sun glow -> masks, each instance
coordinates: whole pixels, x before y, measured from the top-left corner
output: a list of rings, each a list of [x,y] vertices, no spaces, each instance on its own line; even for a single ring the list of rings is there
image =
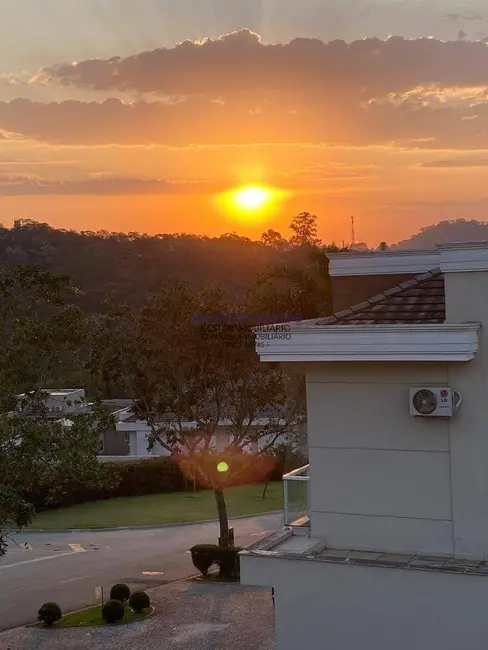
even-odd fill
[[[284,192],[276,189],[260,185],[248,185],[232,189],[220,196],[219,202],[223,208],[225,213],[233,219],[241,221],[246,224],[257,223],[262,223],[274,214],[277,210],[281,201],[284,197]]]
[[[272,199],[273,193],[271,190],[257,186],[250,186],[237,190],[233,194],[233,199],[237,207],[244,210],[248,210],[252,211],[261,209]]]

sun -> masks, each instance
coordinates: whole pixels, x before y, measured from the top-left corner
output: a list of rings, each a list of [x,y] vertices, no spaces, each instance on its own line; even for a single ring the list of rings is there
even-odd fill
[[[232,194],[233,201],[236,207],[242,210],[250,211],[254,211],[262,209],[271,201],[273,194],[272,190],[258,186],[248,186],[234,191]]]
[[[220,197],[220,201],[225,213],[229,215],[233,219],[248,224],[254,223],[257,224],[268,218],[275,208],[279,197],[279,191],[272,188],[260,185],[247,185],[228,190]]]
[[[215,196],[216,204],[225,217],[235,222],[239,222],[246,226],[259,227],[279,214],[283,203],[288,197],[290,193],[282,189],[260,184],[248,184],[234,187]]]

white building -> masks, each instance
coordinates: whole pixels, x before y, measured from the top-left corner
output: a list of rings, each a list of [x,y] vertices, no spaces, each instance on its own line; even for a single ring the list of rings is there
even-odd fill
[[[132,411],[130,406],[123,411],[118,412],[115,429],[119,439],[123,437],[126,441],[125,456],[120,453],[108,455],[104,459],[122,459],[126,460],[169,456],[171,452],[158,442],[154,443],[152,449],[148,449],[148,440],[151,433],[151,428],[146,421],[139,419]],[[223,450],[231,441],[232,435],[230,431],[231,421],[221,420],[216,433],[212,438],[210,448],[214,450]],[[258,442],[247,445],[243,450],[255,453],[262,449],[268,442],[268,437],[263,437]],[[252,422],[251,429],[266,425],[270,421],[266,417],[257,418]],[[195,431],[197,427],[197,422],[185,420],[182,425],[182,430]],[[288,442],[286,435],[282,435],[276,440],[277,444]],[[172,419],[169,415],[167,419],[169,424]],[[286,421],[282,420],[281,425],[285,425]]]
[[[482,333],[488,325],[488,242],[439,246],[437,250],[332,254],[330,266],[335,300],[341,310],[335,317],[292,324],[290,341],[274,341],[259,350],[262,362],[286,362],[306,372],[309,458],[310,465],[287,479],[287,526],[241,552],[241,582],[274,588],[277,650],[294,650],[299,647],[338,650],[481,650],[487,646],[488,560],[488,341]],[[429,410],[429,393],[412,402],[412,394],[424,388],[436,394],[439,406],[446,388],[455,391],[453,415],[411,414]],[[353,297],[358,304],[345,310],[344,300]]]
[[[67,415],[86,410],[88,406],[85,400],[85,390],[77,388],[46,388],[41,391],[43,395],[43,400],[49,416],[55,418],[60,418]],[[23,404],[22,400],[26,398],[26,394],[17,395],[21,409]]]

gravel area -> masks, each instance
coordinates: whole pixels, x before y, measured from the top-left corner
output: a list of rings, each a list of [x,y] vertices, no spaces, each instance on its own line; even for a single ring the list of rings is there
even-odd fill
[[[133,650],[186,649],[197,650],[275,650],[273,611],[270,590],[233,584],[214,583],[210,584],[194,581],[183,581],[153,589],[149,592],[157,613],[143,621],[127,625],[98,628],[51,630],[31,628],[20,628],[0,633],[0,650],[119,650],[124,647]]]

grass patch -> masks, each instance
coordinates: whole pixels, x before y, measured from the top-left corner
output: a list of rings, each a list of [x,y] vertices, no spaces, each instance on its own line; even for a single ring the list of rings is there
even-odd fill
[[[180,492],[124,498],[118,498],[88,503],[39,513],[28,528],[34,530],[118,527],[129,526],[155,525],[190,522],[217,518],[214,491],[206,490],[199,492]],[[256,484],[231,488],[225,491],[225,497],[229,517],[258,514],[269,511],[283,510],[283,490],[281,482],[269,484],[265,499],[261,498],[265,484]]]
[[[96,606],[80,611],[66,614],[62,619],[54,624],[53,629],[72,627],[97,626],[104,625],[109,625],[102,619],[102,605],[96,605]],[[116,624],[127,623],[133,622],[145,618],[153,612],[152,608],[147,609],[140,613],[134,613],[128,604],[125,602],[125,611],[124,618]],[[35,627],[46,627],[41,623],[37,623]]]

